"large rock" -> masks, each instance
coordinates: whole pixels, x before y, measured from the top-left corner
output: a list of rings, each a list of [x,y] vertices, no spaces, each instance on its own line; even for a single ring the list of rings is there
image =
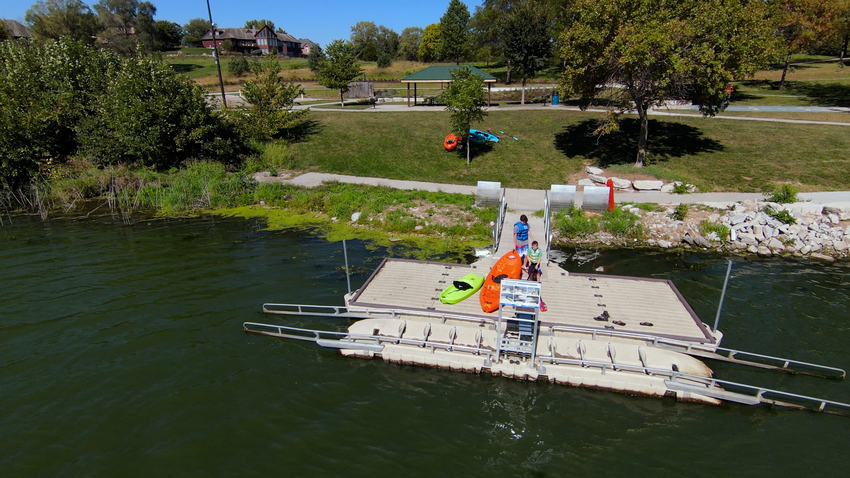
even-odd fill
[[[830,262],[834,262],[835,260],[836,259],[830,256],[815,252],[816,253],[812,253],[809,257],[813,259],[824,260],[822,261]]]
[[[592,166],[587,166],[585,169],[586,173],[590,175],[595,175],[600,176],[605,173],[603,172],[605,171],[600,168]]]
[[[671,248],[673,245],[673,243],[669,241],[665,240],[659,240],[658,242],[658,246],[665,249]]]
[[[765,257],[769,257],[773,254],[770,248],[764,245],[760,245],[757,249],[757,254],[760,256]]]
[[[611,179],[613,183],[614,188],[617,189],[627,189],[631,188],[632,184],[630,180],[613,177],[609,179]]]
[[[590,174],[589,177],[594,183],[605,185],[607,182],[607,178],[602,176]]]
[[[850,244],[849,244],[845,241],[838,241],[833,244],[833,247],[836,251],[841,252],[848,250],[849,247],[850,249]]]
[[[660,190],[663,193],[671,193],[673,192],[675,188],[675,184],[671,183],[669,183],[663,185]]]
[[[596,184],[595,182],[590,179],[582,179],[578,181],[578,185],[581,186],[595,186]]]
[[[663,185],[663,181],[651,180],[637,180],[632,183],[633,188],[640,191],[645,190],[656,190],[660,191]]]
[[[767,244],[767,245],[772,251],[781,252],[785,250],[785,246],[782,242],[775,238],[771,238]]]

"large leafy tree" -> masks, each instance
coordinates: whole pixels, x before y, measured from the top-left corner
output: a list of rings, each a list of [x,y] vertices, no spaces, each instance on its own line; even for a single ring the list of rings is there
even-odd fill
[[[840,21],[842,10],[842,2],[838,0],[772,0],[780,18],[779,31],[783,44],[785,56],[779,89],[784,89],[792,54],[801,53],[816,45],[836,30]]]
[[[318,74],[321,69],[322,65],[326,58],[326,56],[323,50],[319,44],[315,44],[310,50],[307,61],[308,61],[308,67],[313,74]]]
[[[425,27],[419,47],[418,54],[420,61],[427,62],[432,62],[438,60],[438,53],[440,42],[440,29],[439,24],[431,24]]]
[[[210,29],[210,25],[208,20],[201,18],[191,18],[183,27],[184,34],[183,38],[183,42],[187,45],[200,47],[202,44],[202,38]]]
[[[271,31],[275,31],[275,25],[273,21],[266,19],[253,19],[246,22],[243,28],[248,29],[252,29],[261,30],[264,26],[268,26]]]
[[[635,167],[646,163],[649,110],[669,99],[691,99],[705,115],[713,115],[720,110],[727,95],[724,90],[731,80],[750,76],[768,61],[775,50],[775,24],[770,18],[763,0],[610,0],[602,3],[597,0],[575,0],[572,6],[573,21],[560,37],[560,52],[565,68],[560,83],[563,94],[580,96],[580,104],[584,109],[603,91],[614,91],[626,109],[633,108],[639,117],[640,129]]]
[[[98,36],[107,41],[106,46],[123,54],[135,54],[138,45],[142,46],[144,50],[149,51],[159,50],[174,45],[174,37],[183,34],[179,30],[175,31],[171,24],[158,25],[154,18],[156,14],[156,8],[151,2],[134,0],[100,0],[94,7],[103,30]]]
[[[400,59],[410,61],[416,61],[418,57],[419,46],[422,39],[423,29],[418,27],[408,27],[403,30],[400,36],[397,55]]]
[[[368,21],[360,21],[351,27],[350,41],[353,47],[356,56],[359,60],[366,61],[376,61],[379,52],[377,39],[378,33],[378,28],[374,22]]]
[[[440,40],[438,53],[440,59],[454,61],[457,65],[466,55],[469,47],[470,31],[470,14],[466,5],[459,0],[451,0],[451,1],[440,21],[439,25],[440,31]]]
[[[86,4],[79,0],[39,0],[25,13],[25,19],[36,37],[43,40],[48,39],[56,40],[62,37],[67,37],[84,42],[91,43],[94,36],[100,29],[96,16]]]
[[[545,67],[552,49],[552,43],[550,23],[550,16],[541,0],[523,0],[515,3],[505,17],[502,29],[502,34],[505,47],[505,54],[522,79],[522,87],[521,104],[525,104],[525,91],[527,79],[535,77],[536,73]]]
[[[294,127],[310,110],[293,110],[295,100],[299,94],[303,93],[303,89],[300,85],[285,81],[280,75],[282,67],[277,58],[271,57],[267,60],[261,61],[255,61],[251,67],[252,79],[245,82],[242,91],[243,97],[251,105],[247,112],[243,125],[247,126],[251,136],[257,139],[264,140],[272,139],[281,135],[289,128]]]
[[[318,75],[320,84],[330,89],[339,90],[341,105],[344,107],[344,95],[349,89],[349,83],[359,76],[363,72],[358,63],[353,43],[338,39],[332,41],[327,47],[325,51],[326,57],[320,68]]]
[[[487,115],[483,108],[486,102],[483,79],[477,75],[469,68],[465,66],[451,70],[452,80],[441,95],[441,101],[447,105],[446,110],[450,112],[453,132],[463,137],[468,138],[470,128],[473,122],[481,122]],[[470,156],[471,142],[467,139],[467,165],[470,165]]]

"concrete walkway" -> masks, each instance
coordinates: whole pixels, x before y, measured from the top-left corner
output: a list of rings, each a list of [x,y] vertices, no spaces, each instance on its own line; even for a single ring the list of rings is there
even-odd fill
[[[310,172],[290,179],[272,177],[265,174],[258,174],[254,177],[261,182],[279,182],[308,187],[314,187],[326,182],[335,181],[347,183],[389,187],[399,189],[454,193],[474,195],[478,187],[474,186],[356,176]],[[743,200],[764,200],[764,193],[707,193],[679,194],[656,192],[615,192],[615,202],[671,204],[704,204],[717,207],[723,207]],[[544,190],[507,188],[505,192],[509,208],[518,213],[531,213],[544,209]],[[843,208],[850,208],[850,191],[799,193],[798,197],[803,201],[815,204]],[[576,203],[581,204],[581,187],[577,193]]]

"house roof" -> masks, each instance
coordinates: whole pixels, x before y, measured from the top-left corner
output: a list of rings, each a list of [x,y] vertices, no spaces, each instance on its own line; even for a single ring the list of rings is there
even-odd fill
[[[255,41],[257,34],[263,29],[224,28],[222,29],[216,29],[216,40],[225,40],[229,39],[234,40],[246,40]],[[274,33],[280,41],[298,43],[299,41],[290,34],[283,32]],[[202,40],[212,40],[212,33],[209,29],[206,34],[202,37]]]
[[[305,38],[297,40],[303,45],[301,46],[307,46],[312,47],[316,46],[316,43],[308,39]]]
[[[452,82],[451,72],[458,68],[468,67],[473,73],[482,78],[485,83],[496,83],[495,77],[471,65],[434,65],[402,78],[399,82],[406,83],[426,83],[430,82],[441,83]]]
[[[32,38],[32,34],[25,26],[18,22],[14,20],[2,20],[9,31],[12,38]]]

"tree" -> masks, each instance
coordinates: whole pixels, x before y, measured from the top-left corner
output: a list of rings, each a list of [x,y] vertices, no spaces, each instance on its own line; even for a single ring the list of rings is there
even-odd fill
[[[94,35],[98,32],[99,28],[97,18],[88,6],[80,0],[39,0],[25,13],[25,18],[37,39],[45,40],[50,39],[57,40],[63,37],[69,37],[75,40],[92,43]]]
[[[437,60],[438,56],[438,51],[440,43],[440,29],[439,24],[430,24],[424,29],[418,52],[419,59],[424,62],[432,62]]]
[[[455,61],[456,65],[460,63],[461,58],[464,58],[467,52],[470,35],[469,26],[470,16],[468,8],[459,0],[451,0],[447,10],[441,18],[439,26],[440,30],[439,57],[441,59]]]
[[[484,0],[483,4],[476,7],[475,11],[470,20],[471,38],[470,47],[473,57],[481,60],[492,61],[503,58],[503,44],[499,26],[504,12],[508,10],[507,6],[499,5],[503,3],[507,3],[511,0]],[[507,82],[510,83],[510,70],[509,68]]]
[[[5,23],[6,22],[0,21],[0,41],[11,39],[11,34],[8,28]]]
[[[321,69],[322,65],[326,58],[326,56],[319,44],[315,44],[310,50],[308,57],[308,67],[313,74],[317,74]]]
[[[344,95],[349,89],[349,83],[359,76],[363,72],[357,61],[353,43],[338,39],[332,41],[326,48],[326,58],[322,65],[318,75],[320,84],[330,89],[339,90],[341,104],[344,108]]]
[[[158,49],[157,45],[161,44],[155,19],[156,8],[151,2],[134,0],[100,0],[94,7],[103,30],[98,36],[107,41],[105,46],[123,54],[135,54],[137,45],[142,45],[145,51],[153,51]]]
[[[202,46],[202,38],[210,29],[210,25],[208,20],[201,18],[192,18],[183,27],[184,32],[183,41],[186,45],[198,47]]]
[[[359,21],[351,29],[350,41],[354,49],[356,57],[362,61],[376,61],[378,54],[378,40],[377,42],[378,28],[373,21]]]
[[[397,57],[399,42],[399,35],[393,30],[382,25],[380,25],[377,30],[376,39],[378,54],[378,60],[383,55],[387,57],[390,61]]]
[[[260,30],[266,25],[271,31],[275,31],[275,25],[273,21],[266,19],[253,19],[255,20],[250,20],[246,22],[243,28],[247,29],[251,29]]]
[[[418,27],[408,27],[403,30],[400,36],[397,55],[399,59],[410,61],[417,61],[419,46],[422,38],[423,30]]]
[[[541,1],[535,0],[524,0],[514,4],[506,16],[503,27],[502,35],[504,39],[506,57],[510,60],[522,79],[522,87],[521,104],[525,104],[525,90],[527,78],[532,78],[545,66],[551,51],[552,42],[549,21],[549,16]]]
[[[155,33],[152,51],[161,51],[170,50],[180,45],[184,36],[183,28],[177,23],[164,20],[159,20],[155,22]]]
[[[785,82],[792,54],[805,52],[809,48],[815,45],[830,34],[837,27],[841,14],[841,2],[834,0],[774,0],[774,4],[779,11],[780,20],[779,33],[782,39],[784,48],[784,63],[779,86],[780,91],[785,88]]]
[[[477,75],[469,68],[465,66],[451,70],[452,81],[441,95],[441,101],[447,105],[446,110],[450,112],[453,132],[467,139],[467,165],[471,163],[470,155],[471,143],[468,138],[472,122],[481,122],[488,114],[482,109],[486,102],[483,79]]]
[[[242,92],[245,99],[251,106],[243,124],[253,138],[261,140],[269,140],[278,136],[287,129],[296,125],[310,110],[293,110],[294,102],[298,95],[303,93],[303,88],[280,77],[282,67],[277,59],[270,56],[268,60],[254,61],[251,67],[253,79],[245,82]]]
[[[727,96],[725,89],[732,79],[748,77],[770,60],[775,47],[775,23],[771,21],[768,10],[763,0],[611,0],[605,3],[594,0],[575,0],[572,9],[573,21],[560,37],[560,52],[565,67],[560,82],[560,89],[565,96],[576,95],[580,97],[580,106],[585,109],[602,91],[613,92],[624,108],[636,110],[640,124],[636,167],[644,166],[646,160],[649,110],[669,99],[689,99],[699,106],[703,114],[712,115],[721,110]]]
[[[233,76],[240,77],[244,74],[251,71],[250,65],[244,55],[235,55],[228,63],[228,70]]]

